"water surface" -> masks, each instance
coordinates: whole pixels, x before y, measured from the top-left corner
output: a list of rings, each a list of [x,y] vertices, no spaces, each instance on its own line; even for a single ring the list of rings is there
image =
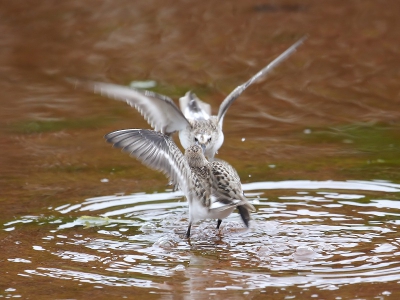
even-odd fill
[[[0,73],[1,77],[0,116],[0,188],[1,298],[46,299],[132,298],[137,299],[206,299],[216,296],[231,299],[255,299],[267,296],[272,299],[396,299],[400,296],[399,239],[400,162],[399,97],[399,2],[349,1],[345,3],[307,1],[286,3],[250,1],[217,2],[169,1],[70,1],[56,4],[46,0],[34,5],[19,0],[0,5]],[[104,142],[103,135],[119,128],[150,128],[137,112],[123,103],[75,89],[64,80],[68,77],[84,78],[124,84],[134,81],[155,81],[154,90],[176,99],[189,89],[211,104],[215,113],[223,98],[306,33],[309,37],[296,53],[266,78],[248,89],[229,109],[224,122],[225,142],[218,155],[236,167],[244,185],[245,193],[256,207],[250,229],[245,229],[236,212],[224,221],[220,232],[215,230],[215,221],[198,222],[189,241],[183,237],[188,221],[186,203],[182,194],[168,190],[164,176],[148,169]]]

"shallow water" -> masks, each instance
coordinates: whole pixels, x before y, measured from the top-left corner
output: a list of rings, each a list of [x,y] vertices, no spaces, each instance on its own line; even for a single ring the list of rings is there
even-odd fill
[[[389,290],[381,291],[376,295],[390,295],[400,279],[398,222],[400,202],[389,198],[400,196],[400,185],[382,181],[282,181],[278,182],[257,182],[245,184],[243,189],[257,209],[249,230],[244,228],[237,213],[225,219],[219,233],[215,228],[215,221],[202,222],[195,226],[190,241],[184,237],[187,224],[187,208],[180,192],[140,193],[89,198],[78,204],[67,203],[57,207],[49,207],[43,213],[48,216],[25,216],[4,224],[4,230],[10,233],[41,228],[34,244],[15,241],[20,250],[7,258],[8,264],[17,265],[18,275],[32,279],[47,277],[58,280],[60,285],[74,283],[79,285],[90,283],[96,288],[115,287],[131,287],[146,288],[155,294],[177,292],[184,294],[198,293],[200,298],[210,296],[219,292],[230,292],[237,296],[262,292],[274,287],[279,295],[283,287],[292,288],[296,287],[306,291],[315,288],[315,295],[362,283],[386,283]],[[33,249],[38,255],[30,256]],[[267,197],[273,190],[273,196]]]
[[[149,1],[139,3],[128,1],[68,1],[56,5],[46,0],[31,6],[23,0],[0,5],[0,88],[0,169],[0,222],[2,226],[0,233],[0,298],[47,299],[133,298],[138,299],[206,299],[210,298],[245,299],[268,297],[273,299],[398,299],[400,292],[399,240],[400,210],[399,49],[400,31],[398,14],[400,2],[349,1],[345,3],[308,1],[284,3],[271,2]],[[163,175],[150,170],[104,142],[104,133],[123,128],[150,128],[141,116],[125,104],[75,89],[64,80],[68,77],[92,79],[123,84],[135,81],[156,81],[154,90],[177,99],[190,89],[216,109],[225,96],[306,33],[310,36],[297,52],[265,79],[249,88],[229,109],[224,122],[225,142],[218,154],[238,170],[246,194],[257,209],[249,229],[245,229],[237,212],[224,220],[219,233],[213,220],[200,222],[194,226],[190,241],[183,237],[188,224],[186,202],[181,193],[169,191]]]

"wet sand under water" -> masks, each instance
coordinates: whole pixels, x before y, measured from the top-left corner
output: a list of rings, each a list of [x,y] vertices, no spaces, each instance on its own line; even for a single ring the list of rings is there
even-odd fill
[[[227,3],[182,1],[148,1],[141,3],[126,1],[70,1],[56,4],[48,0],[33,5],[19,0],[0,5],[0,88],[0,147],[1,224],[0,239],[0,298],[49,299],[133,298],[138,299],[206,299],[217,296],[229,299],[397,299],[400,295],[399,233],[400,184],[399,67],[399,2],[353,1],[342,2],[288,1],[281,2],[237,1]],[[241,176],[246,194],[257,208],[250,230],[245,230],[236,212],[224,221],[219,235],[212,220],[196,223],[190,242],[183,237],[187,222],[187,208],[182,194],[169,191],[163,175],[150,170],[104,142],[103,135],[117,129],[150,127],[136,111],[123,103],[75,89],[64,80],[69,76],[122,84],[153,79],[157,84],[154,90],[176,100],[188,90],[192,90],[216,111],[223,98],[306,33],[310,38],[268,77],[244,91],[229,110],[224,121],[225,142],[218,156],[230,162]]]

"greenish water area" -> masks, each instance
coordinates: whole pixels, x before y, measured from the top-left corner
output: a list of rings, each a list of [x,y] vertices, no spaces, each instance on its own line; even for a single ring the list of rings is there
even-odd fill
[[[56,4],[46,0],[36,4],[16,1],[0,4],[0,88],[0,206],[0,298],[49,299],[398,299],[400,295],[400,79],[399,20],[400,2],[355,1],[337,2],[178,1],[69,1]],[[164,175],[147,168],[135,159],[106,143],[103,135],[119,129],[151,127],[137,111],[125,103],[74,87],[67,78],[86,79],[123,85],[146,85],[151,90],[171,97],[176,103],[189,89],[211,106],[215,115],[224,98],[237,86],[246,81],[305,34],[308,39],[285,61],[264,78],[250,86],[230,107],[224,119],[225,140],[217,155],[234,166],[241,178],[244,192],[257,211],[251,215],[250,229],[245,228],[236,210],[224,220],[219,231],[214,219],[194,223],[191,239],[185,237],[188,221],[188,207],[183,193],[172,189]],[[176,133],[173,140],[181,147]]]

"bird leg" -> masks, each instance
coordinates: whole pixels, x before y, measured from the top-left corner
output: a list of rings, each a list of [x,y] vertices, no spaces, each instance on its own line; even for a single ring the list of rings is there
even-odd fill
[[[221,225],[222,221],[221,219],[218,219],[217,223],[217,227],[215,228],[219,229],[220,225]]]
[[[191,222],[189,222],[188,228],[186,234],[186,238],[190,238],[191,224]]]

